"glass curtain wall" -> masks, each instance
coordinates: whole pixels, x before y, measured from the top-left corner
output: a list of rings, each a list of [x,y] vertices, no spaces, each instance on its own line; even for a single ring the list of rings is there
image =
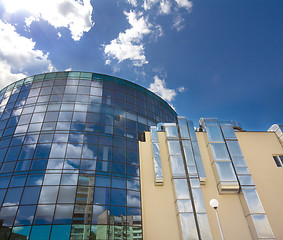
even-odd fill
[[[57,72],[37,75],[20,80],[3,89],[0,94],[0,240],[13,239],[47,240],[88,239],[106,240],[113,239],[142,239],[138,141],[142,137],[142,133],[159,122],[175,122],[176,113],[166,102],[146,89],[125,80],[105,75],[83,72]]]

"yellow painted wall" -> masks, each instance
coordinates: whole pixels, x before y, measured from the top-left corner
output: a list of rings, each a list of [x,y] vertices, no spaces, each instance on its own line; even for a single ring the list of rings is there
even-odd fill
[[[175,206],[173,186],[171,181],[171,177],[168,158],[168,152],[165,140],[165,133],[158,133],[160,144],[161,159],[164,181],[163,186],[154,186],[154,171],[152,151],[150,132],[146,132],[146,142],[140,142],[139,148],[140,150],[140,164],[141,186],[142,215],[143,233],[144,240],[176,240],[180,239]]]
[[[154,172],[150,132],[146,132],[146,142],[140,142],[140,161],[143,223],[143,235],[145,240],[177,240],[182,238],[179,231],[177,213],[175,208],[174,191],[171,179],[171,172],[168,157],[168,152],[167,145],[165,141],[165,133],[159,133],[161,159],[164,181],[164,186],[154,186]],[[274,162],[271,154],[283,154],[283,149],[275,133],[267,132],[237,132],[237,136],[243,153],[255,184],[260,198],[276,238],[283,239],[283,232],[282,223],[283,209],[281,205],[283,201],[283,168],[278,168]],[[227,240],[236,240],[240,239],[251,240],[252,238],[239,198],[238,194],[222,195],[218,194],[215,177],[211,167],[211,163],[205,141],[206,133],[198,131],[197,136],[203,162],[207,178],[206,185],[202,185],[202,190],[211,230],[214,239],[221,239],[221,237],[216,217],[215,210],[210,207],[209,202],[212,198],[216,198],[220,204],[218,211],[225,238]]]
[[[283,239],[283,229],[282,225],[283,215],[283,209],[282,205],[283,201],[283,167],[277,167],[273,159],[272,154],[279,154],[283,155],[283,148],[274,132],[237,132],[236,134],[250,172],[251,174],[260,198],[276,239]]]

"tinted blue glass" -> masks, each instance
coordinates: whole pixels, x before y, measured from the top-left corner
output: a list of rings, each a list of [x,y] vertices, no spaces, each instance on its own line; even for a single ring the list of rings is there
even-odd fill
[[[104,187],[110,187],[110,182],[111,180],[110,176],[102,176],[96,175],[95,182],[95,186]]]
[[[74,186],[61,186],[59,190],[58,198],[57,202],[60,203],[74,203],[75,201],[76,187]]]
[[[112,185],[110,185],[114,188],[126,188],[126,180],[127,179],[123,178],[112,177]]]
[[[97,145],[93,145],[85,144],[83,145],[82,158],[92,159],[96,159],[97,157]]]
[[[71,224],[72,222],[73,211],[74,205],[67,204],[63,205],[58,204],[56,207],[54,218],[53,224]]]
[[[47,224],[51,224],[52,222],[53,217],[54,213],[55,205],[38,205],[36,212],[35,218],[34,220],[34,224],[36,225]]]
[[[40,190],[42,188],[38,187],[26,187],[23,192],[23,195],[21,201],[21,205],[30,204],[37,204],[39,196]]]
[[[2,148],[4,149],[0,149],[0,163],[4,161],[3,160],[5,156],[5,154],[7,150],[7,148]]]
[[[138,165],[139,163],[139,159],[138,152],[130,151],[128,149],[127,154],[127,164],[129,164]]]
[[[42,159],[38,160],[34,160],[32,161],[31,170],[36,170],[45,169],[47,164],[47,159]]]
[[[14,147],[10,147],[8,151],[7,152],[4,162],[13,161],[17,160],[21,147],[22,146],[16,146]]]
[[[94,203],[96,204],[100,204],[109,205],[110,203],[110,189],[108,188],[102,188],[96,187],[94,193]]]
[[[7,188],[11,178],[9,177],[3,177],[5,178],[0,178],[0,188]]]
[[[80,169],[83,170],[95,171],[96,169],[96,161],[94,160],[81,160],[81,162]]]
[[[21,145],[23,143],[24,137],[22,136],[20,137],[16,137],[12,138],[12,140],[10,146],[14,146]]]
[[[111,162],[103,161],[97,161],[96,170],[98,171],[109,172],[111,169]]]
[[[3,163],[1,170],[1,173],[12,172],[14,169],[16,162],[6,162],[8,163]]]
[[[0,207],[2,203],[6,192],[6,189],[0,189]]]
[[[9,188],[10,187],[20,187],[25,185],[26,180],[27,176],[25,175],[21,175],[23,176],[13,176],[11,180]]]
[[[45,226],[33,226],[30,237],[30,240],[49,240],[50,231],[51,227],[52,226],[49,225]]]
[[[64,240],[69,240],[70,231],[71,229],[71,225],[54,225],[52,228],[51,237],[50,235],[50,240],[59,240],[57,239]]]
[[[51,146],[51,144],[38,144],[35,152],[34,158],[48,158]]]
[[[17,217],[16,217],[14,225],[16,226],[25,225],[31,225],[33,220],[36,207],[36,205],[33,205],[29,206],[20,206],[17,213]]]
[[[10,188],[9,190],[8,188],[5,199],[3,203],[3,206],[5,206],[18,205],[22,194],[23,188]]]
[[[23,145],[23,146],[21,150],[20,157],[19,155],[19,160],[32,159],[34,152],[35,148],[35,144],[31,145]]]
[[[113,162],[112,165],[112,170],[110,171],[117,173],[125,174],[126,172],[126,165],[124,164],[117,163]]]
[[[55,203],[57,198],[58,190],[58,186],[43,186],[41,190],[39,201],[40,204],[44,204]]]
[[[113,161],[117,162],[126,163],[126,153],[125,149],[117,148],[113,148]]]
[[[29,170],[31,164],[31,160],[26,160],[28,161],[18,161],[16,165],[15,171],[24,171]]]
[[[52,146],[49,157],[52,158],[63,158],[65,157],[65,153],[67,144],[63,143],[53,143]]]
[[[8,139],[4,139],[0,141],[0,147],[3,148],[7,147],[9,144],[11,140],[9,137]],[[2,154],[1,151],[0,154]]]
[[[18,207],[19,206],[15,206],[11,207],[2,207],[1,211],[0,212],[0,220],[4,221],[3,222],[3,226],[12,226],[12,225],[14,221],[15,217]]]
[[[118,189],[111,189],[111,205],[115,205],[124,206],[126,205],[126,190]]]
[[[40,175],[29,175],[27,179],[26,186],[32,186],[41,185],[43,181],[43,174],[38,174]]]
[[[20,227],[13,227],[13,228],[12,232],[18,235],[26,237],[27,240],[28,238],[30,233],[31,227],[32,226],[22,226]],[[16,236],[15,238],[12,239],[18,240]]]
[[[58,72],[38,75],[27,79],[25,83],[35,82],[23,86],[18,99],[30,97],[26,100],[16,100],[17,91],[10,98],[0,122],[0,134],[11,135],[16,127],[15,133],[27,136],[25,138],[16,136],[11,143],[9,153],[6,152],[10,139],[0,141],[0,163],[7,157],[1,169],[2,173],[11,174],[16,163],[15,172],[10,187],[24,186],[25,176],[21,175],[30,173],[27,178],[16,222],[16,225],[33,217],[27,214],[34,212],[33,206],[40,202],[36,217],[35,224],[52,224],[54,214],[54,224],[72,224],[72,230],[70,234],[70,225],[55,225],[51,228],[52,234],[50,239],[68,239],[71,233],[71,239],[84,238],[94,238],[97,233],[101,239],[108,239],[108,232],[116,230],[100,224],[110,224],[109,211],[110,197],[112,206],[110,215],[116,216],[113,224],[118,225],[125,221],[120,218],[126,215],[126,205],[128,209],[127,216],[140,216],[140,189],[138,177],[139,171],[137,133],[148,129],[147,124],[156,125],[155,119],[147,119],[156,117],[156,121],[165,121],[173,118],[174,114],[161,99],[144,89],[124,80],[98,74],[74,72]],[[31,235],[31,239],[49,239],[50,226],[42,227],[34,226]],[[10,179],[0,179],[0,187],[7,187]],[[23,227],[23,235],[28,236],[30,229]],[[96,225],[92,227],[80,224],[90,224],[91,218]],[[3,197],[6,190],[2,189],[0,193],[0,203]],[[24,138],[24,145],[21,149],[13,148],[22,144]],[[95,205],[92,212],[92,205],[96,202],[103,205]],[[13,228],[14,233],[19,232],[20,228]],[[12,109],[14,102],[18,108]],[[101,234],[101,228],[105,232],[105,236]],[[133,223],[140,225],[140,220]],[[86,79],[79,79],[80,75]],[[91,229],[92,233],[85,231]],[[60,187],[54,186],[60,183]],[[57,201],[58,207],[54,206]],[[37,105],[32,104],[37,101]]]
[[[99,146],[98,149],[98,159],[100,160],[104,160],[111,161],[112,159],[112,147],[110,146]]]

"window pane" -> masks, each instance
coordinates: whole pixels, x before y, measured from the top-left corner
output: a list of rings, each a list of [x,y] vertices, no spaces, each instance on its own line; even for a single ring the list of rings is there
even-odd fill
[[[58,190],[58,186],[43,186],[41,192],[39,202],[40,204],[45,203],[55,203],[56,201]]]
[[[40,187],[26,187],[24,190],[23,195],[21,201],[21,205],[30,204],[37,204],[39,196],[40,191]]]
[[[73,211],[74,205],[66,204],[68,205],[56,205],[56,210],[55,212],[53,224],[71,224],[72,222]]]
[[[61,186],[60,188],[57,202],[60,203],[74,203],[75,199],[76,190],[76,186]]]
[[[29,240],[48,240],[49,238],[51,226],[33,226],[31,233],[30,238]]]
[[[35,211],[36,205],[32,205],[30,206],[20,206],[18,211],[16,219],[14,225],[18,226],[23,225],[31,225],[33,220]]]
[[[52,222],[55,206],[56,205],[38,205],[34,222],[35,225],[42,224],[51,224]]]
[[[6,195],[3,205],[3,206],[18,205],[20,200],[23,189],[24,188],[11,188],[7,191]]]
[[[53,224],[52,229],[50,240],[59,240],[57,239],[64,240],[69,240],[70,233],[71,227],[71,225],[54,225]]]

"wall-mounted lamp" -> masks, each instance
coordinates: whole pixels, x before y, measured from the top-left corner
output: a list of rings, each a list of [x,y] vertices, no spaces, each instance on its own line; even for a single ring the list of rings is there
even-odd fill
[[[219,205],[219,204],[218,200],[214,199],[211,199],[210,202],[210,206],[215,209],[216,214],[219,227],[222,239],[223,240],[224,240],[224,237],[222,229],[219,218],[217,209]]]

